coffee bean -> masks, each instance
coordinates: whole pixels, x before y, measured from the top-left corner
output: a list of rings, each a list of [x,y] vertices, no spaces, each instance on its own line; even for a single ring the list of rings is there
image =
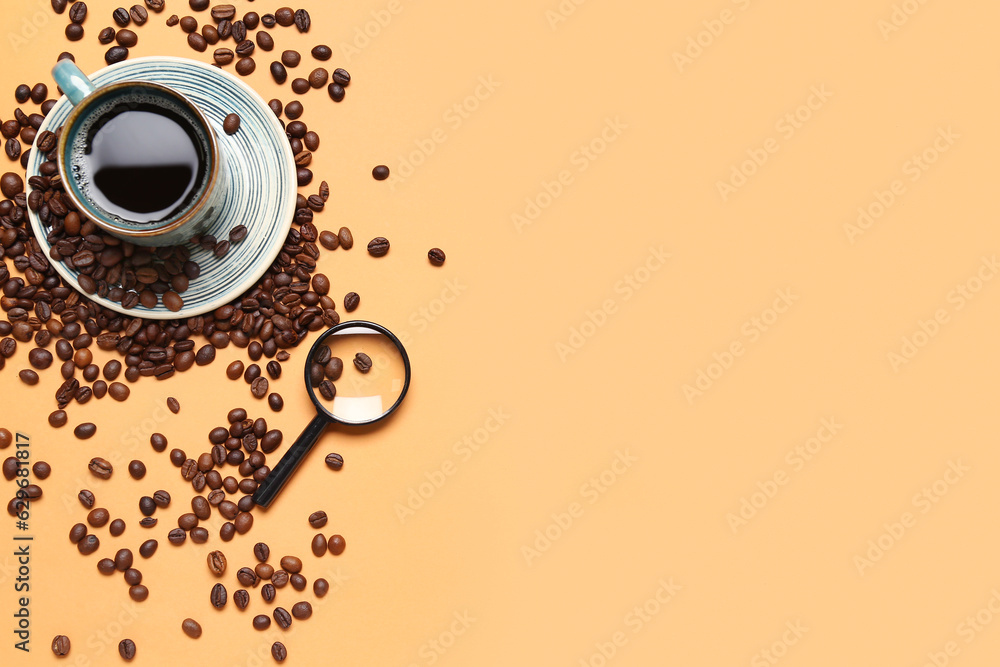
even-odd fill
[[[115,39],[120,46],[130,48],[135,47],[138,41],[138,37],[134,31],[123,29],[116,34]]]
[[[156,526],[158,522],[158,519],[154,517],[146,517],[139,521],[140,527],[147,528],[151,528]]]
[[[215,348],[209,344],[199,349],[196,355],[196,364],[199,366],[204,366],[210,364],[215,360],[216,354]]]
[[[167,309],[173,312],[179,312],[183,307],[183,299],[175,292],[171,290],[166,292],[162,296],[162,303]]]
[[[123,573],[123,578],[129,586],[135,586],[140,584],[142,580],[142,574],[138,569],[130,568]]]
[[[238,74],[245,76],[251,74],[256,69],[256,64],[253,58],[249,57],[244,57],[239,60],[236,65],[235,68]]]
[[[308,619],[312,614],[312,607],[310,603],[306,601],[302,601],[293,605],[291,612],[296,619],[303,620]]]
[[[183,529],[179,528],[175,528],[168,532],[168,541],[172,544],[176,546],[182,544],[186,541],[187,535]]]
[[[227,600],[227,592],[225,586],[220,583],[216,583],[211,590],[210,601],[213,606],[218,609],[225,607]]]
[[[203,11],[209,8],[210,0],[189,0],[189,5],[192,11]]]
[[[146,466],[140,461],[134,460],[129,463],[128,468],[129,473],[132,478],[138,480],[143,478],[146,473]]]
[[[171,27],[177,25],[180,20],[176,14],[172,14],[166,21],[166,25]]]
[[[302,77],[293,79],[291,86],[293,92],[300,95],[304,94],[310,90],[311,88],[310,84],[308,80]]]
[[[140,498],[139,505],[140,512],[145,516],[151,516],[155,513],[157,506],[153,498],[149,496],[144,496]]]
[[[165,7],[165,0],[145,0],[146,6],[151,10],[158,13],[163,11]]]
[[[388,253],[390,246],[389,241],[383,237],[376,237],[370,241],[367,247],[369,254],[374,257],[380,257],[384,256]]]
[[[122,658],[127,661],[131,661],[136,656],[136,644],[130,639],[123,639],[118,646],[119,653]]]
[[[351,80],[351,76],[344,68],[338,68],[334,70],[332,77],[334,82],[338,84],[343,87],[348,86]]]
[[[109,558],[104,558],[98,561],[97,566],[99,573],[106,576],[110,576],[116,572],[115,561]]]
[[[115,519],[110,523],[109,527],[109,531],[112,536],[117,537],[123,534],[126,528],[125,520],[119,519]]]
[[[345,227],[341,227],[338,233],[338,235],[340,246],[347,250],[353,248],[353,237],[349,228]]]
[[[346,92],[342,85],[335,82],[329,84],[327,88],[329,96],[333,101],[338,103],[342,101],[345,97]]]
[[[444,263],[446,258],[445,254],[441,249],[437,248],[433,248],[428,251],[428,258],[431,264],[435,266],[442,266]]]
[[[134,23],[139,26],[144,25],[148,19],[148,12],[142,5],[133,5],[130,9],[130,15]]]
[[[58,635],[53,638],[51,645],[52,652],[57,656],[61,657],[69,654],[71,647],[71,643],[68,637],[64,635]],[[53,0],[53,6],[55,7],[57,3]],[[56,12],[61,13],[61,9]]]
[[[273,61],[270,66],[270,73],[275,82],[282,85],[287,79],[287,71],[284,65],[277,61]],[[280,116],[280,111],[275,114]]]
[[[270,553],[268,545],[262,542],[259,542],[254,545],[253,550],[255,556],[259,562],[263,563],[267,561]]]
[[[87,535],[87,526],[82,523],[76,523],[71,529],[69,533],[69,538],[72,544],[76,544]]]
[[[344,464],[344,459],[340,454],[336,453],[331,453],[326,456],[325,461],[327,466],[333,470],[341,470]]]
[[[354,292],[349,292],[344,298],[344,307],[347,312],[352,312],[358,307],[360,302],[360,298],[358,294]]]
[[[207,560],[210,571],[216,576],[222,576],[226,570],[227,563],[225,555],[220,551],[215,550],[209,553]]]
[[[216,63],[223,66],[230,64],[234,59],[234,52],[227,48],[219,48],[214,51],[213,58]]]
[[[292,624],[292,618],[289,612],[282,607],[276,607],[272,614],[275,622],[281,629],[286,629]]]
[[[190,16],[186,16],[181,18],[179,22],[181,29],[186,33],[193,33],[197,30],[198,24],[197,20]]]
[[[359,352],[356,355],[353,362],[358,371],[362,373],[368,373],[372,367],[372,360],[367,354]]]
[[[95,553],[100,546],[100,542],[96,535],[88,534],[81,539],[77,544],[78,551],[83,555],[89,555]]]
[[[258,48],[269,52],[273,50],[274,46],[273,38],[267,32],[261,31],[256,33],[255,40]]]
[[[39,461],[32,466],[32,472],[37,479],[42,480],[48,478],[51,473],[51,466],[47,462]]]
[[[275,641],[271,647],[271,654],[273,659],[277,662],[283,662],[287,657],[287,650],[285,646],[280,642]]]
[[[16,160],[20,157],[22,149],[19,141],[15,138],[10,138],[5,143],[5,152],[10,160]]]
[[[245,610],[249,603],[249,595],[247,591],[243,589],[240,589],[233,593],[233,600],[236,605],[240,610]]]
[[[230,135],[234,134],[239,130],[241,119],[239,115],[235,113],[231,113],[226,116],[223,123],[223,128],[226,133]]]
[[[202,496],[194,496],[191,501],[192,512],[201,520],[206,520],[210,518],[211,514],[211,507],[206,498]]]
[[[321,88],[326,85],[329,78],[329,74],[327,70],[321,67],[313,70],[309,75],[308,80],[312,88],[317,89]]]
[[[186,531],[190,530],[197,526],[199,521],[196,515],[192,513],[183,513],[177,520],[178,527]]]
[[[244,567],[238,570],[237,574],[237,578],[241,585],[252,587],[256,586],[258,582],[257,576],[252,568]]]
[[[187,458],[185,452],[182,450],[174,448],[176,449],[172,449],[169,455],[171,463],[177,467],[182,467],[185,462]]]
[[[114,401],[123,402],[130,396],[130,390],[128,386],[119,382],[112,382],[109,386],[108,394]]]
[[[180,405],[177,399],[173,397],[168,397],[167,402],[168,409],[174,414],[178,414],[180,410]]]
[[[293,589],[297,591],[304,591],[307,585],[307,581],[303,574],[297,573],[290,575],[289,581]]]
[[[85,20],[88,9],[86,3],[77,1],[73,3],[70,8],[68,16],[71,22],[75,24],[80,24]]]
[[[200,34],[196,32],[191,32],[188,36],[187,41],[189,46],[193,49],[199,52],[203,52],[207,50],[208,44],[207,40]]]
[[[270,627],[271,621],[269,616],[263,615],[258,615],[253,618],[252,624],[254,629],[262,631]]]
[[[115,46],[108,50],[105,55],[105,62],[110,65],[126,60],[129,54],[129,52],[127,48],[119,46]]]
[[[129,595],[132,600],[137,602],[141,602],[147,599],[149,594],[148,587],[141,585],[132,585],[129,589]]]
[[[192,528],[189,532],[192,542],[199,544],[203,544],[207,542],[209,538],[209,533],[207,529],[199,525],[198,527]]]
[[[190,618],[187,618],[182,621],[181,627],[184,634],[193,639],[199,638],[202,634],[202,628],[198,622]]]
[[[128,26],[131,21],[131,17],[128,11],[122,7],[114,10],[112,16],[114,21],[119,27],[124,28]]]
[[[35,484],[29,484],[22,489],[18,494],[19,496],[24,497],[30,500],[36,500],[41,498],[43,494],[41,487]]]
[[[2,474],[7,481],[13,481],[17,475],[20,465],[19,461],[14,457],[8,457],[3,461],[2,468]]]
[[[23,179],[17,174],[10,172],[6,172],[0,179],[0,192],[9,199],[13,199],[24,190],[24,186]]]
[[[311,550],[315,556],[320,557],[326,553],[327,549],[327,540],[323,534],[319,533],[314,536],[314,537],[311,543]],[[325,525],[326,521],[325,516],[324,519],[321,525]],[[309,523],[312,523],[311,519]]]
[[[98,40],[101,45],[106,45],[114,41],[116,36],[116,32],[114,28],[110,27],[105,27],[107,28],[102,29],[98,36]]]
[[[120,572],[124,572],[132,566],[133,560],[133,555],[131,551],[127,549],[120,549],[115,556],[115,561],[116,569]]]
[[[158,542],[154,539],[150,539],[142,543],[139,549],[139,554],[144,558],[150,558],[155,552],[158,546]]]
[[[281,567],[286,571],[290,573],[295,573],[301,571],[302,565],[301,559],[293,556],[285,556],[281,558],[280,563]]]
[[[112,464],[108,461],[99,457],[92,458],[88,466],[93,475],[102,479],[108,479],[112,476],[113,470]],[[97,428],[89,429],[89,435],[77,433],[84,427],[89,426],[93,427],[93,424],[82,424],[76,428],[75,432],[78,438],[85,439],[91,437]]]
[[[378,165],[372,169],[372,173],[373,177],[377,180],[383,180],[387,179],[390,174],[388,166],[383,165]]]
[[[254,397],[258,399],[265,397],[268,391],[268,380],[263,377],[258,377],[251,382],[251,392]]]
[[[283,570],[276,570],[272,575],[271,580],[271,584],[276,588],[282,588],[287,585],[289,576],[288,573]]]
[[[235,529],[238,534],[245,534],[252,528],[253,520],[253,515],[246,511],[242,511],[235,517],[234,524]]]
[[[346,542],[342,536],[338,534],[333,534],[328,541],[328,548],[331,554],[336,556],[342,554],[346,547]]]

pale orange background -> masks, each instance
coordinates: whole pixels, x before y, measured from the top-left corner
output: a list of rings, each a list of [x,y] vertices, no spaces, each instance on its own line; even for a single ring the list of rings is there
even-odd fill
[[[288,633],[252,631],[249,618],[265,608],[255,590],[248,611],[211,609],[205,554],[221,542],[172,548],[164,538],[188,495],[175,469],[145,442],[154,429],[192,454],[205,450],[207,432],[240,404],[286,432],[286,446],[310,416],[296,351],[275,388],[285,396],[285,411],[274,415],[222,371],[241,351],[227,348],[216,363],[161,383],[142,379],[125,405],[107,399],[72,408],[71,422],[95,421],[100,435],[85,444],[45,423],[59,375],[54,367],[34,389],[17,382],[26,346],[4,372],[3,425],[32,435],[32,454],[54,465],[32,517],[32,664],[55,663],[47,645],[58,632],[74,641],[68,664],[116,664],[115,645],[125,635],[138,643],[137,664],[269,665],[268,645],[282,635],[291,664],[392,665],[923,665],[931,659],[963,667],[995,664],[1000,654],[1000,625],[987,605],[1000,587],[997,563],[997,329],[1000,285],[989,281],[967,302],[952,293],[1000,250],[996,200],[998,7],[909,1],[898,31],[883,34],[878,22],[893,20],[892,2],[769,3],[750,0],[683,3],[533,2],[309,2],[313,31],[278,30],[278,50],[327,42],[354,79],[340,106],[318,91],[305,96],[305,121],[324,138],[312,168],[335,192],[320,228],[352,227],[359,247],[323,255],[336,294],[361,293],[360,315],[405,335],[414,366],[411,393],[393,421],[364,434],[330,430],[274,507],[247,533],[222,546],[233,568],[252,563],[252,543],[303,556],[307,577],[340,575],[343,583]],[[69,48],[86,71],[104,65],[95,36],[118,3],[93,0],[84,42],[68,46],[46,2],[5,3],[0,88],[10,118],[15,84],[43,80],[57,53]],[[105,578],[67,542],[68,528],[85,516],[74,497],[82,485],[130,526],[118,540],[100,528],[101,557],[155,535],[161,548],[142,568],[151,597],[133,609],[121,578]],[[10,635],[14,602],[11,521],[0,521],[0,664],[25,664]],[[188,3],[172,0],[142,29],[133,55],[195,55],[163,20]],[[307,514],[323,508],[349,545],[341,557],[312,557]],[[136,500],[162,487],[176,499],[153,531],[139,529]],[[903,194],[852,243],[845,229],[897,179]],[[766,145],[769,157],[726,202],[716,186]],[[936,333],[900,368],[889,361],[922,322]],[[793,133],[781,119],[808,102],[813,86],[830,94]],[[968,467],[936,503],[918,497],[945,476],[950,462]],[[96,454],[119,463],[111,482],[94,481],[84,466]],[[266,99],[276,94],[265,53],[249,81]],[[362,245],[378,234],[391,238],[390,255],[372,260]],[[912,182],[907,161],[929,149],[937,161]],[[718,378],[692,402],[683,394],[701,370]],[[146,460],[150,472],[141,483],[127,478],[124,463],[135,456]],[[763,505],[743,526],[729,525],[744,499]],[[186,615],[199,619],[206,634],[192,642],[178,628]],[[860,572],[857,562],[880,537],[888,552]],[[434,245],[449,253],[444,268],[430,268],[424,253]],[[321,463],[326,452],[341,451],[348,463],[336,474]],[[17,49],[11,39],[36,17],[43,25]],[[704,47],[681,69],[674,57],[700,38]],[[527,198],[544,205],[520,228],[511,216],[526,213]],[[369,169],[382,162],[394,170],[388,182],[374,182]],[[420,490],[428,497],[410,516],[397,513]],[[949,128],[958,138],[935,155],[934,139]],[[781,313],[769,311],[782,289],[795,300]],[[171,394],[184,406],[178,417],[162,409]],[[671,256],[647,272],[652,247]],[[239,10],[273,11],[278,5],[240,2]],[[821,443],[808,462],[794,452]],[[290,587],[278,596],[287,608],[296,600]],[[593,161],[578,151],[593,142]],[[948,321],[928,326],[940,309]]]

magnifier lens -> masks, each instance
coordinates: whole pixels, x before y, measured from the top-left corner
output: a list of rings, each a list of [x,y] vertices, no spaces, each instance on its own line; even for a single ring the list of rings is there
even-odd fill
[[[399,347],[389,338],[378,331],[359,326],[346,328],[331,335],[315,351],[310,360],[310,382],[314,400],[320,408],[341,422],[359,424],[379,419],[392,409],[400,398],[406,385],[405,361]]]

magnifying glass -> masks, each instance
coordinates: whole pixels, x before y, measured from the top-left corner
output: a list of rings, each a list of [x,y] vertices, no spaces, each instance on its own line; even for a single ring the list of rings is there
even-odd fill
[[[381,325],[366,321],[348,321],[335,326],[323,333],[311,348],[305,364],[305,385],[318,413],[253,494],[253,500],[259,506],[269,506],[330,423],[358,426],[375,423],[390,415],[401,403],[407,392],[410,380],[410,362],[404,347],[397,337]]]

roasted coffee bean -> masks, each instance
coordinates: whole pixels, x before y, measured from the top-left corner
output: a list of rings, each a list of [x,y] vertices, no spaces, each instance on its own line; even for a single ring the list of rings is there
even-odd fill
[[[210,4],[210,0],[189,0],[189,5],[192,10],[197,12],[207,10]]]
[[[113,19],[117,25],[122,28],[127,27],[131,21],[131,17],[128,11],[123,8],[117,8],[112,15]]]
[[[304,591],[307,585],[307,579],[300,573],[294,573],[289,576],[289,582],[293,589],[297,591]]]
[[[190,618],[187,618],[182,621],[181,627],[184,634],[193,639],[199,638],[202,634],[202,628],[198,622]]]
[[[167,406],[170,411],[174,414],[178,414],[180,410],[180,405],[177,399],[173,397],[168,397],[167,402]]]
[[[156,526],[158,522],[158,519],[154,517],[146,517],[139,521],[139,525],[144,528],[151,528]]]
[[[90,491],[85,489],[78,492],[78,498],[81,503],[85,508],[89,509],[93,507],[95,503],[95,495]]]
[[[202,25],[201,33],[207,44],[213,45],[219,42],[220,36],[217,28],[211,25]]]
[[[233,593],[233,600],[236,605],[240,610],[245,610],[249,603],[249,595],[247,591],[243,589],[240,589]]]
[[[57,635],[52,639],[51,648],[52,652],[57,656],[62,657],[69,654],[71,647],[71,643],[68,637],[64,635]],[[54,8],[57,4],[56,0],[52,0]],[[61,9],[56,12],[61,13]]]
[[[368,373],[372,367],[372,360],[367,354],[359,352],[356,355],[353,362],[358,371],[362,373]]]
[[[284,113],[289,120],[296,120],[303,114],[304,108],[300,101],[294,100],[284,106]],[[298,206],[297,208],[302,208],[302,206]]]
[[[196,355],[196,364],[199,366],[207,365],[213,362],[216,356],[216,349],[210,344],[199,349]]]
[[[43,493],[41,487],[35,484],[29,484],[20,491],[18,492],[18,496],[25,497],[30,500],[36,500],[42,497]]]
[[[109,65],[124,61],[128,58],[129,52],[126,47],[116,46],[109,49],[105,54],[105,62]]]
[[[140,513],[144,516],[151,516],[155,513],[157,506],[154,499],[149,496],[144,496],[140,498],[139,505]]]
[[[278,25],[285,27],[293,25],[295,21],[294,11],[288,7],[281,7],[274,12],[274,18]]]
[[[254,629],[262,631],[270,627],[271,621],[270,617],[265,615],[258,615],[253,618],[252,624]]]
[[[20,157],[22,149],[19,141],[15,138],[10,138],[5,143],[5,152],[10,160],[16,160]]]
[[[283,643],[276,641],[271,645],[271,654],[273,659],[277,662],[283,662],[287,657],[287,650]]]
[[[260,31],[256,33],[255,39],[257,47],[264,51],[270,52],[274,47],[273,37],[266,32]]]
[[[276,393],[272,393],[268,395],[268,404],[272,411],[276,412],[280,412],[283,408],[284,404],[283,399],[280,394]]]
[[[140,584],[130,586],[129,591],[129,595],[132,600],[138,602],[145,601],[148,597],[149,592],[147,587]]]
[[[259,542],[254,545],[253,550],[255,556],[259,562],[263,563],[267,561],[270,553],[268,545],[262,542]]]
[[[196,515],[192,513],[183,513],[177,520],[178,527],[184,530],[189,531],[198,525],[198,519]]]
[[[338,68],[334,70],[332,77],[334,82],[343,87],[348,86],[351,80],[351,76],[344,68]]]
[[[192,512],[197,516],[199,520],[206,520],[210,518],[211,514],[211,507],[206,498],[200,495],[192,497],[191,504]]]
[[[150,436],[150,443],[155,452],[164,452],[168,444],[166,437],[159,433],[155,433]]]
[[[227,48],[219,48],[214,51],[213,56],[213,60],[218,64],[224,66],[229,64],[234,61],[235,56],[233,51]]]
[[[314,537],[311,543],[311,550],[315,556],[320,557],[326,553],[327,549],[327,539],[322,533],[318,533]],[[323,524],[325,524],[325,520],[324,518]]]
[[[205,37],[196,32],[191,32],[187,38],[188,45],[193,49],[199,52],[207,51],[208,43]]]
[[[114,560],[108,558],[104,558],[98,561],[97,566],[98,572],[106,576],[109,576],[113,574],[117,571],[116,569]]]
[[[385,165],[378,165],[372,169],[372,173],[373,177],[377,180],[385,180],[390,175],[389,168]]]
[[[158,542],[154,539],[150,539],[142,543],[139,549],[139,554],[144,558],[150,558],[155,552],[158,546]]]
[[[310,90],[311,88],[309,81],[307,79],[299,77],[293,80],[291,86],[293,92],[300,95],[304,94]]]
[[[289,612],[282,607],[276,607],[272,614],[275,622],[281,629],[286,629],[292,624],[292,618]]]
[[[227,600],[227,592],[225,586],[220,583],[216,583],[213,587],[210,596],[210,601],[213,606],[218,609],[225,607]]]
[[[15,92],[15,100],[20,104],[24,104],[30,99],[31,95],[31,87],[25,84],[21,84],[16,87]]]
[[[275,26],[277,22],[274,14],[270,13],[262,15],[260,19],[265,28],[270,28]]]
[[[113,400],[120,402],[126,401],[130,394],[130,390],[128,386],[119,382],[112,382],[109,386],[108,394]]]
[[[2,468],[2,474],[7,481],[13,481],[17,475],[20,465],[20,463],[16,457],[8,457],[3,461]]]
[[[309,13],[304,9],[299,9],[294,12],[293,22],[300,33],[305,33],[309,31],[311,24],[311,19]]]
[[[130,639],[123,639],[118,646],[119,653],[122,658],[127,661],[133,660],[136,654],[136,644]]]
[[[133,5],[130,10],[130,15],[134,23],[139,26],[144,25],[148,20],[148,12],[142,5]]]
[[[74,23],[69,23],[65,29],[65,35],[69,41],[78,41],[82,39],[84,35],[84,29],[81,25]]]
[[[105,480],[111,478],[113,471],[113,467],[111,463],[105,459],[98,457],[92,458],[88,466],[91,473],[95,476]],[[76,433],[77,437],[83,439],[90,437],[96,429],[96,427],[93,429],[88,429],[91,435],[83,435]],[[76,432],[80,430],[89,424],[83,424],[76,428]],[[91,423],[89,426],[93,426]]]
[[[428,258],[431,264],[435,266],[442,266],[444,263],[446,258],[445,254],[441,249],[437,248],[433,248],[428,251]]]
[[[185,16],[179,20],[180,28],[186,33],[193,33],[197,30],[198,24],[197,20],[190,16]]]
[[[142,574],[138,569],[130,568],[123,573],[123,578],[129,586],[135,586],[140,584],[142,580]]]
[[[293,605],[291,612],[295,619],[304,620],[310,618],[312,614],[312,607],[310,603],[306,601],[302,601]]]
[[[280,563],[281,567],[287,572],[292,573],[296,573],[301,571],[302,565],[301,559],[293,556],[285,556],[281,558]]]
[[[211,13],[212,18],[218,23],[224,20],[233,20],[236,14],[236,10],[234,6],[230,4],[221,4],[212,8]]]
[[[114,28],[110,27],[105,27],[107,28],[102,29],[98,36],[98,40],[101,45],[106,45],[114,41],[116,36],[116,32]]]
[[[251,392],[254,397],[258,399],[264,398],[268,392],[268,380],[263,377],[256,377],[251,383]]]
[[[328,541],[328,548],[331,554],[336,555],[342,554],[346,547],[346,542],[342,536],[338,534],[333,534]]]
[[[171,544],[176,545],[182,544],[186,541],[187,535],[183,529],[179,528],[175,528],[168,532],[168,540]]]
[[[162,490],[158,490],[153,494],[153,498],[155,505],[159,508],[165,508],[169,506],[171,501],[171,495],[166,491]]]
[[[70,7],[68,17],[72,23],[77,24],[83,23],[86,17],[88,9],[86,3],[78,1],[73,3]]]
[[[351,249],[353,246],[353,237],[349,228],[345,227],[341,227],[338,233],[338,235],[340,246],[347,250]]]
[[[326,85],[329,78],[329,74],[327,70],[321,67],[313,70],[309,75],[308,80],[312,88],[317,89],[321,88]]]
[[[369,242],[367,248],[369,254],[374,257],[383,257],[388,253],[390,246],[389,241],[383,237],[376,237]]]
[[[87,535],[87,528],[85,524],[81,523],[77,523],[70,529],[69,538],[72,544],[76,544]]]
[[[163,11],[165,7],[165,0],[145,0],[145,5],[151,10],[158,13]]]
[[[132,566],[133,560],[133,555],[131,551],[127,549],[120,549],[115,556],[115,561],[116,569],[121,572],[124,572]]]
[[[237,578],[240,583],[241,584],[248,587],[253,587],[257,585],[258,581],[257,576],[252,568],[244,567],[237,571]]]
[[[125,522],[121,519],[114,519],[109,525],[109,531],[112,536],[117,537],[123,534],[126,528]]]
[[[345,97],[345,89],[339,84],[335,82],[329,84],[327,88],[330,98],[335,102],[341,102]]]
[[[323,61],[327,61],[332,57],[333,51],[329,46],[323,45],[317,45],[311,49],[311,54],[316,60]]]
[[[51,366],[53,359],[53,355],[47,350],[37,348],[30,351],[28,357],[29,364],[34,368],[41,370],[43,370]]]
[[[185,452],[182,450],[174,448],[176,449],[172,449],[169,455],[171,463],[177,467],[182,467],[187,459]]]
[[[247,76],[256,70],[256,64],[253,58],[249,57],[242,57],[237,63],[235,67],[237,73],[243,76]]]
[[[253,515],[246,511],[241,511],[235,518],[233,522],[236,532],[241,535],[247,533],[252,528],[253,522]]]
[[[78,551],[83,555],[89,555],[95,553],[100,546],[100,542],[97,536],[92,534],[88,534],[81,539],[77,544]]]
[[[272,585],[276,588],[283,588],[288,582],[288,573],[283,570],[277,570],[272,574],[271,581]]]
[[[237,52],[241,55],[248,55],[253,52],[255,47],[252,41],[247,40],[247,27],[244,21],[240,20],[232,21],[231,37],[237,45]],[[249,43],[249,47],[245,46]]]
[[[223,123],[223,128],[226,133],[230,135],[234,134],[239,130],[241,119],[239,115],[235,113],[227,115]]]
[[[42,480],[48,478],[51,473],[51,466],[47,462],[39,461],[32,466],[32,472],[37,479]]]
[[[271,379],[276,379],[280,378],[281,374],[282,368],[280,363],[272,360],[266,365],[265,369],[267,373]]]
[[[120,46],[130,48],[135,47],[138,41],[138,37],[134,31],[123,29],[116,34],[115,39]]]
[[[280,62],[274,60],[271,64],[269,69],[272,77],[277,84],[283,84],[287,79],[287,71],[284,65]]]
[[[225,555],[220,551],[215,550],[209,553],[207,560],[210,572],[211,572],[216,576],[221,576],[226,572],[227,563]]]
[[[209,538],[209,533],[207,529],[201,526],[193,528],[188,532],[192,541],[197,544],[202,544],[207,542]]]
[[[339,239],[337,235],[329,231],[322,231],[319,237],[320,244],[327,250],[336,250],[339,246]]]
[[[140,461],[134,460],[129,463],[128,468],[129,473],[132,478],[138,480],[143,478],[146,473],[146,466]]]
[[[326,456],[325,461],[328,467],[334,470],[341,470],[344,464],[344,459],[340,454],[336,453],[331,453]]]
[[[230,230],[229,239],[233,244],[239,243],[245,239],[248,233],[247,228],[241,224]]]

